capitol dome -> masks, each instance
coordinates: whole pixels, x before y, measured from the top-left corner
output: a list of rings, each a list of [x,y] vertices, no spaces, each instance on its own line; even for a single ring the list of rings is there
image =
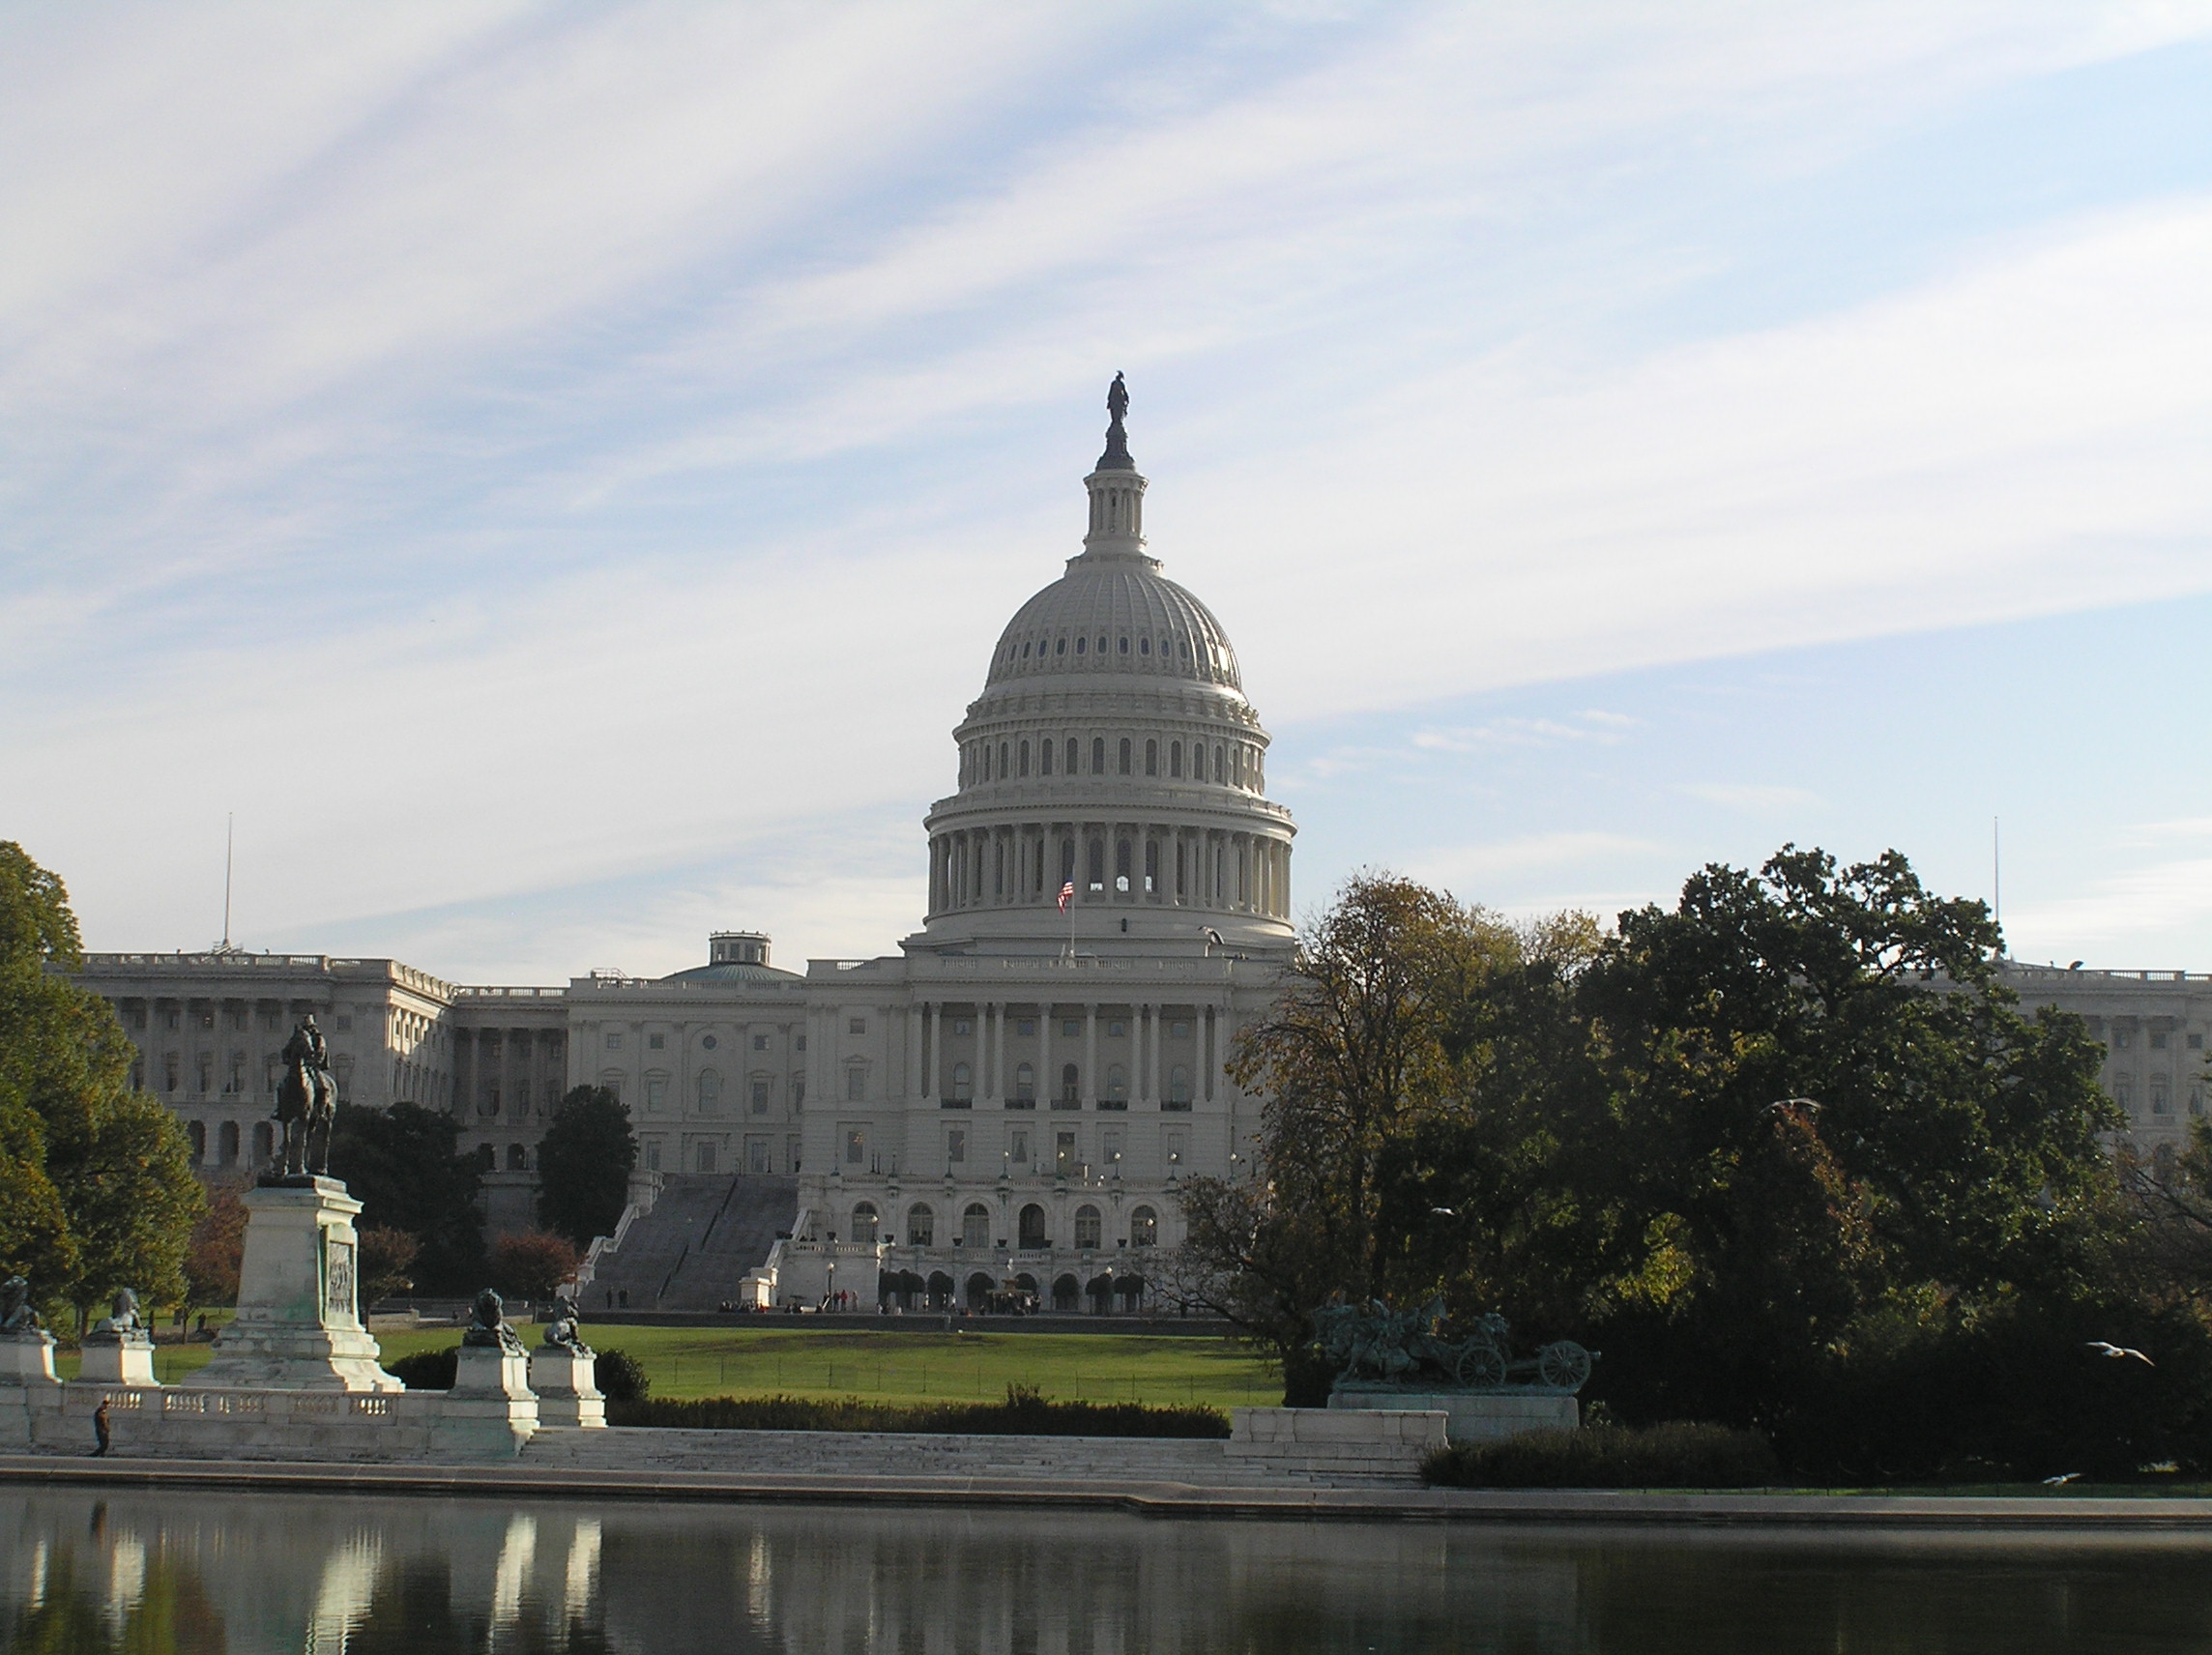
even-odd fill
[[[998,638],[979,696],[957,730],[959,791],[928,814],[932,857],[929,915],[921,943],[953,947],[982,940],[1145,949],[1283,945],[1289,941],[1289,859],[1294,828],[1287,810],[1264,798],[1266,734],[1244,695],[1238,662],[1222,624],[1200,599],[1166,576],[1146,548],[1141,511],[1147,483],[1128,453],[1122,416],[1128,404],[1118,376],[1110,396],[1107,450],[1086,479],[1089,531],[1060,578],[1026,601]]]

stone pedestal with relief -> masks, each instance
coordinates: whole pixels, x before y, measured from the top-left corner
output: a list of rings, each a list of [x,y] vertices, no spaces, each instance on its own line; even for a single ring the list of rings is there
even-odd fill
[[[338,1179],[303,1175],[264,1179],[243,1197],[249,1215],[246,1233],[237,1316],[218,1336],[209,1364],[182,1383],[185,1387],[393,1392],[404,1387],[381,1368],[379,1347],[361,1322],[358,1304],[359,1254],[354,1221],[364,1208]]]

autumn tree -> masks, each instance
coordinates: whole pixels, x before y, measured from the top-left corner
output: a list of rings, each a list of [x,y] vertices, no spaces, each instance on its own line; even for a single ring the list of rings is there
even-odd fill
[[[500,1236],[492,1245],[490,1262],[493,1284],[504,1293],[539,1303],[552,1297],[558,1286],[574,1278],[580,1253],[567,1238],[547,1232],[535,1231]]]

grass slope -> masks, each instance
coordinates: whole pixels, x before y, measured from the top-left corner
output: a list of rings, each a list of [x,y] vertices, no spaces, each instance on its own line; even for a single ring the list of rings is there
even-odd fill
[[[655,1327],[585,1324],[585,1338],[597,1349],[624,1349],[645,1365],[656,1399],[680,1400],[728,1396],[854,1397],[887,1403],[997,1402],[1011,1384],[1033,1386],[1047,1400],[1212,1407],[1273,1406],[1281,1401],[1281,1382],[1262,1358],[1221,1340],[1104,1334],[923,1334],[748,1326]],[[458,1328],[377,1335],[387,1360],[457,1343]],[[160,1347],[156,1356],[157,1378],[171,1383],[206,1364],[205,1344]],[[76,1356],[58,1352],[57,1369],[73,1378]],[[525,1342],[536,1344],[538,1331],[523,1327]]]

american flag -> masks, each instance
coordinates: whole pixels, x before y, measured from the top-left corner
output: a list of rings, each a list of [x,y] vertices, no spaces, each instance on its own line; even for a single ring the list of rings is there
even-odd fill
[[[1072,880],[1063,884],[1060,891],[1058,901],[1059,909],[1062,912],[1066,911],[1075,894],[1075,886]]]

